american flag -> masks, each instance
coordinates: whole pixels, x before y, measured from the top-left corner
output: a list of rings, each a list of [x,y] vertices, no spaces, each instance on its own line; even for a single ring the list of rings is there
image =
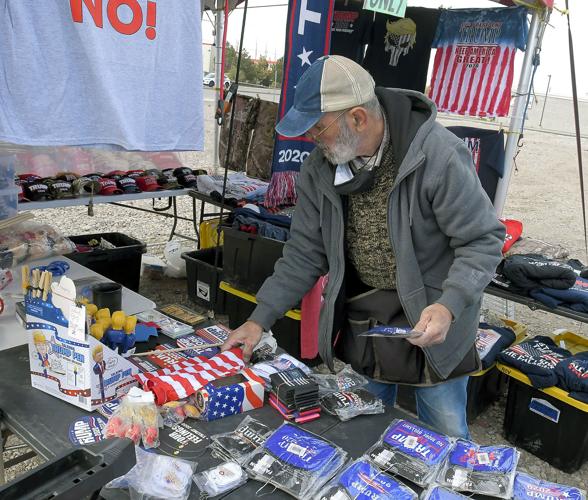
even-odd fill
[[[241,349],[237,348],[223,352],[212,358],[198,357],[181,361],[169,367],[153,372],[149,372],[135,375],[135,377],[144,388],[154,393],[157,404],[183,399],[191,395],[212,381],[217,379],[238,373],[244,366]]]
[[[514,60],[517,49],[525,50],[528,29],[526,9],[522,6],[513,8],[446,10],[441,15],[433,45],[437,48],[429,94],[430,98],[436,103],[438,110],[473,116],[507,116],[509,111],[514,71]]]

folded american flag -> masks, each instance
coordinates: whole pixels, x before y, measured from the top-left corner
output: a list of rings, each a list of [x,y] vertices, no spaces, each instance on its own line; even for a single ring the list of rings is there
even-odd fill
[[[202,356],[184,360],[169,367],[153,372],[142,373],[134,376],[145,389],[153,392],[156,404],[160,405],[166,402],[183,399],[193,394],[213,380],[236,374],[244,368],[242,349],[236,348],[221,353],[209,359]]]

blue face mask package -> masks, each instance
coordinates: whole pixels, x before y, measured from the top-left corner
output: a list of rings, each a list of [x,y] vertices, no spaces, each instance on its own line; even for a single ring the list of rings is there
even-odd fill
[[[470,498],[441,486],[435,484],[430,486],[426,490],[422,492],[420,499],[423,500],[462,500]]]
[[[514,484],[513,500],[520,500],[536,499],[541,500],[587,500],[586,491],[580,489],[546,481],[539,479],[524,473],[517,473]]]
[[[431,483],[443,461],[449,452],[453,444],[453,440],[445,435],[439,434],[405,420],[397,419],[392,422],[380,439],[367,453],[370,458],[382,471],[393,473],[424,487]]]
[[[267,439],[263,446],[256,449],[245,463],[245,468],[251,477],[265,483],[271,484],[297,498],[305,498],[316,491],[336,473],[346,461],[347,453],[338,446],[292,424],[284,423]]]
[[[511,498],[516,469],[520,454],[515,448],[506,446],[482,446],[466,440],[458,440],[454,448],[447,458],[437,480],[442,484],[458,491],[464,491],[503,498]]]
[[[399,327],[382,325],[378,325],[365,332],[358,335],[362,337],[382,337],[392,339],[398,339],[417,338],[423,335],[423,332],[414,329],[410,327]]]
[[[389,475],[376,468],[365,458],[360,458],[350,464],[334,479],[327,484],[314,498],[321,500],[415,500],[419,497],[415,492]]]

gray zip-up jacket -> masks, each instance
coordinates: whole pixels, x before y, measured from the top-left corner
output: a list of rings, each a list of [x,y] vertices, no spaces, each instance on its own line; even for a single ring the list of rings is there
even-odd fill
[[[377,94],[388,120],[391,141],[400,168],[388,199],[388,229],[397,264],[397,291],[407,318],[413,326],[418,322],[422,311],[426,306],[436,302],[445,305],[452,313],[454,319],[444,343],[423,348],[429,365],[441,379],[447,378],[473,346],[477,330],[481,297],[500,260],[505,231],[479,181],[469,151],[464,142],[436,122],[436,109],[433,103],[419,92],[378,88]],[[319,352],[324,362],[332,369],[332,338],[336,299],[342,284],[345,271],[343,204],[333,185],[334,168],[316,148],[302,165],[297,187],[298,201],[292,221],[290,240],[285,244],[283,256],[276,264],[273,275],[268,278],[257,294],[258,305],[250,318],[267,329],[289,309],[296,305],[321,275],[330,274],[319,321]]]

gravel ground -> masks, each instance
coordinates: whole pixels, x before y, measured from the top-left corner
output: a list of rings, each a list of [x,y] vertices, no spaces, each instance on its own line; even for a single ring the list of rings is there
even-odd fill
[[[584,246],[583,227],[574,138],[532,131],[525,133],[524,146],[517,158],[517,172],[513,175],[504,215],[524,222],[524,235],[563,245],[570,250],[571,256],[588,262]],[[94,217],[88,217],[85,207],[54,209],[35,213],[36,219],[58,226],[65,235],[102,232],[123,232],[146,243],[150,253],[161,254],[171,228],[171,220],[145,213],[107,205],[96,205]],[[527,325],[531,334],[547,334],[558,328],[566,328],[585,334],[588,328],[584,324],[539,311],[533,311],[523,306],[515,305],[515,319]],[[520,468],[539,477],[588,489],[588,464],[574,474],[567,475],[523,450]],[[506,443],[501,433],[506,400],[503,396],[470,426],[474,439],[481,443]],[[166,279],[161,281],[142,281],[141,292],[159,304],[174,303],[190,304],[186,296],[186,281],[181,279]],[[207,152],[182,154],[184,161],[191,166],[211,170],[213,132],[210,126],[206,133]],[[178,200],[179,214],[191,218],[191,201],[187,197]],[[7,472],[8,478],[37,464],[39,460],[34,459]],[[184,234],[193,234],[192,223],[181,221],[177,230]],[[130,204],[144,208],[151,208],[151,201],[138,201]],[[207,101],[207,113],[212,116],[212,104]],[[14,454],[5,453],[5,460]],[[186,243],[187,250],[194,245]],[[452,119],[450,124],[455,125],[456,121]],[[11,444],[17,441],[11,438]]]

